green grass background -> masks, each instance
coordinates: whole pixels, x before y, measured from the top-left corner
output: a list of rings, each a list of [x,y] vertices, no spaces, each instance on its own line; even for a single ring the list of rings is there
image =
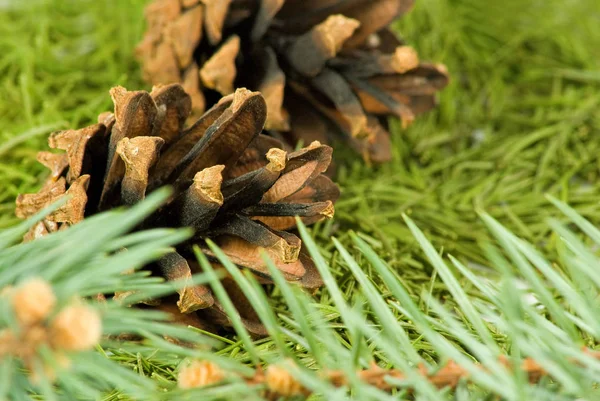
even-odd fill
[[[394,160],[387,165],[371,168],[346,151],[336,152],[340,169],[337,177],[343,192],[334,220],[318,226],[311,231],[328,257],[338,282],[349,299],[358,284],[333,249],[328,237],[335,234],[343,244],[350,244],[347,230],[355,230],[390,264],[415,295],[425,290],[443,297],[447,291],[425,262],[420,248],[402,220],[402,212],[410,216],[441,253],[450,253],[477,269],[478,274],[487,274],[487,261],[479,245],[490,236],[476,213],[484,210],[516,234],[537,245],[551,259],[555,253],[554,240],[545,221],[548,216],[562,217],[544,196],[547,192],[566,202],[595,224],[600,222],[600,184],[598,180],[600,161],[600,2],[593,0],[417,0],[414,10],[395,24],[397,31],[419,51],[422,59],[446,63],[453,81],[441,95],[438,109],[424,116],[404,131],[394,121]],[[37,190],[46,173],[35,160],[36,151],[45,149],[47,133],[57,129],[78,128],[93,122],[99,113],[112,108],[108,90],[117,84],[132,89],[148,88],[142,81],[132,52],[144,29],[143,14],[144,0],[28,0],[0,1],[0,228],[14,224],[14,199],[18,193]],[[332,321],[337,315],[328,294],[324,291],[316,295],[323,309],[331,308]],[[280,308],[274,293],[274,307]]]

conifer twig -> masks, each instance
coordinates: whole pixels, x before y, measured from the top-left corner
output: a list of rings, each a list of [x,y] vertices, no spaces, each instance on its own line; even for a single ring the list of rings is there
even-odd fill
[[[266,387],[269,399],[275,399],[279,397],[308,396],[312,394],[311,390],[305,387],[284,365],[275,364],[270,366],[265,370],[260,367],[256,369],[254,375],[243,378],[249,385],[260,385]],[[178,381],[181,388],[187,389],[218,384],[226,380],[227,376],[217,364],[207,361],[193,361],[192,363],[181,369]],[[470,378],[469,372],[454,361],[450,360],[440,368],[432,372],[422,365],[418,369],[421,375],[425,377],[433,386],[439,389],[448,388],[455,389],[460,382]],[[361,382],[385,391],[389,391],[403,387],[399,384],[393,383],[387,379],[398,381],[405,380],[407,376],[400,369],[384,369],[373,363],[371,367],[358,371],[357,376]],[[532,358],[527,357],[520,363],[520,368],[532,385],[550,374],[541,365]],[[349,385],[350,381],[344,372],[339,370],[322,372],[321,377],[335,387],[341,387]],[[600,352],[584,348],[585,353],[600,362]],[[511,369],[511,365],[507,358],[503,356],[499,360],[507,369]],[[486,367],[479,365],[483,370]]]

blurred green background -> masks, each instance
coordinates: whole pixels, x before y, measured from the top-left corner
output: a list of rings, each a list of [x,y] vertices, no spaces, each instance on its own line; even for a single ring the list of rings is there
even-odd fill
[[[519,236],[531,242],[552,261],[557,253],[555,240],[546,223],[548,217],[564,219],[544,195],[550,194],[564,201],[597,226],[600,222],[600,0],[417,0],[413,10],[393,25],[396,31],[419,52],[421,59],[447,64],[452,82],[440,95],[439,108],[423,116],[405,131],[392,120],[394,161],[382,166],[368,166],[346,149],[336,149],[335,155],[339,168],[337,180],[343,191],[334,219],[311,229],[345,297],[359,305],[365,300],[356,290],[358,283],[332,246],[329,236],[335,235],[359,263],[365,260],[350,241],[348,230],[354,230],[392,267],[426,314],[430,312],[419,297],[424,291],[452,306],[446,286],[437,278],[401,217],[407,213],[441,253],[450,253],[484,275],[493,274],[480,245],[491,236],[477,214],[483,210]],[[113,109],[108,90],[118,84],[132,90],[150,88],[142,80],[132,51],[144,31],[143,9],[148,0],[0,0],[0,229],[14,224],[14,198],[20,193],[38,190],[47,172],[35,161],[36,152],[47,149],[47,136],[52,130],[82,127],[95,121],[98,113]],[[325,289],[313,298],[332,322],[340,316]],[[416,330],[410,331],[415,349],[435,360],[435,351]],[[286,311],[281,296],[275,289],[270,299],[277,312]],[[370,277],[385,296],[388,292],[365,262]],[[135,367],[139,355],[114,356]],[[477,288],[464,284],[468,296],[479,297]],[[398,310],[393,313],[408,328],[413,326]],[[497,342],[507,349],[511,340],[499,335]],[[238,348],[229,348],[222,355],[236,355]]]

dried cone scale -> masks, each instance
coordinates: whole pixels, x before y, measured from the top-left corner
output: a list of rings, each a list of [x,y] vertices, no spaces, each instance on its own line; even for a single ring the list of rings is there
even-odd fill
[[[99,123],[82,129],[62,131],[51,134],[48,145],[64,153],[40,152],[37,159],[51,170],[50,177],[39,193],[20,195],[17,200],[16,216],[27,218],[65,194],[73,195],[66,203],[33,228],[24,239],[30,240],[75,224],[89,215],[121,205],[131,205],[140,201],[152,190],[165,185],[173,186],[174,193],[170,200],[143,223],[142,227],[193,227],[195,234],[194,239],[147,268],[169,280],[187,279],[199,268],[192,253],[191,244],[198,244],[211,257],[203,239],[211,237],[238,266],[249,269],[266,284],[270,275],[259,254],[264,248],[287,279],[307,288],[320,287],[321,280],[311,260],[305,253],[297,236],[288,231],[295,227],[295,216],[299,216],[308,224],[333,216],[333,203],[339,195],[339,189],[323,174],[331,161],[332,148],[315,142],[303,149],[289,153],[282,150],[279,141],[261,134],[267,113],[265,100],[260,93],[238,88],[234,94],[224,97],[189,127],[183,128],[191,110],[191,99],[179,84],[154,87],[151,93],[115,87],[111,91],[115,112],[99,115]],[[164,299],[159,307],[174,313],[184,323],[210,329],[212,325],[229,325],[229,320],[207,286],[189,286],[181,290],[173,303]],[[228,278],[223,281],[249,330],[261,335],[264,330],[243,297]]]
[[[390,141],[385,118],[391,115],[399,116],[405,126],[416,116],[434,107],[436,92],[448,85],[448,77],[444,65],[421,63],[414,49],[405,45],[388,29],[388,25],[411,8],[414,0],[155,0],[146,8],[147,32],[136,50],[146,80],[154,84],[180,82],[192,96],[194,110],[201,112],[221,95],[232,93],[234,87],[244,86],[262,92],[268,105],[266,128],[274,137],[281,137],[293,144],[300,140],[305,144],[315,140],[328,143],[332,134],[345,140],[368,160],[382,162],[391,159]]]

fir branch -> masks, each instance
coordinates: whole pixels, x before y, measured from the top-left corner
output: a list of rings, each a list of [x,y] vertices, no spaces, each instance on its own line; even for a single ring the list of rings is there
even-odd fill
[[[210,347],[211,341],[206,337],[169,323],[167,314],[129,308],[129,304],[112,301],[96,302],[89,296],[114,292],[116,288],[136,292],[142,299],[171,293],[184,283],[162,283],[142,272],[124,273],[137,270],[148,262],[168,251],[170,247],[188,236],[187,231],[153,230],[130,234],[125,234],[166,199],[169,192],[163,190],[151,195],[146,200],[130,210],[118,210],[91,218],[65,231],[52,234],[33,242],[11,245],[42,217],[44,213],[0,234],[0,251],[0,384],[11,382],[11,386],[0,385],[0,399],[22,399],[32,390],[50,400],[60,395],[69,398],[99,398],[107,388],[116,388],[133,397],[145,399],[161,398],[155,382],[137,375],[109,359],[101,357],[94,352],[95,347],[111,344],[110,336],[133,333],[143,337],[166,336]],[[58,206],[53,204],[44,214]]]
[[[534,395],[549,391],[566,399],[591,397],[595,391],[593,385],[600,371],[600,352],[595,349],[596,335],[594,329],[597,314],[589,314],[583,306],[594,299],[600,286],[582,293],[581,297],[549,298],[540,296],[545,287],[537,285],[537,281],[553,280],[565,295],[576,292],[579,281],[571,281],[569,275],[563,275],[561,283],[534,248],[507,231],[488,215],[481,215],[510,261],[497,249],[486,245],[493,267],[498,269],[501,279],[498,285],[477,276],[455,259],[449,259],[464,277],[460,279],[411,220],[405,218],[410,229],[460,309],[450,310],[428,294],[421,295],[431,310],[428,314],[418,307],[397,276],[360,236],[352,235],[354,243],[376,275],[381,277],[387,288],[387,302],[350,253],[340,242],[333,241],[342,259],[361,286],[362,301],[359,308],[351,307],[328,271],[329,266],[305,228],[299,223],[302,239],[312,255],[338,310],[339,325],[327,324],[327,310],[319,311],[306,295],[285,281],[272,265],[270,270],[281,293],[290,295],[290,312],[279,314],[286,326],[274,322],[272,314],[264,306],[263,291],[252,276],[242,274],[213,247],[214,252],[259,313],[271,336],[269,343],[275,352],[261,357],[254,344],[246,343],[248,355],[261,360],[252,374],[233,374],[220,367],[218,359],[179,365],[179,381],[183,388],[197,388],[201,395],[208,388],[218,388],[226,383],[242,381],[268,399],[316,394],[333,399],[341,391],[351,391],[354,397],[366,400],[384,400],[390,392],[410,392],[424,399],[440,399],[469,386],[472,399],[493,395],[518,400],[520,394]],[[396,313],[405,315],[446,363],[434,363],[399,346],[404,328]],[[597,264],[600,260],[569,230],[554,221],[553,225],[579,256]],[[584,274],[596,281],[596,272],[574,262],[573,255],[564,254],[558,264],[575,276]],[[593,238],[600,238],[600,232],[563,203],[552,201]],[[479,288],[486,298],[474,299],[464,291],[467,281]],[[570,332],[571,321],[593,341],[584,347],[578,334]],[[496,339],[501,333],[513,343],[510,352],[499,345]],[[306,349],[306,361],[288,349]],[[339,347],[339,332],[349,339],[347,347]],[[554,302],[556,306],[552,321],[545,312]],[[540,271],[532,275],[528,263],[535,264]],[[209,272],[212,267],[201,258],[202,267]],[[528,299],[537,297],[538,306],[533,308]],[[226,294],[220,293],[219,300],[226,301]],[[479,360],[465,357],[466,351]],[[570,306],[575,315],[565,312]],[[318,361],[311,358],[319,354]]]
[[[129,332],[147,338],[143,343],[117,343],[111,338],[101,339],[103,346],[123,348],[112,353],[114,361],[89,350],[67,350],[68,367],[61,366],[61,352],[76,341],[62,342],[49,340],[33,354],[19,354],[17,345],[2,351],[6,357],[2,359],[0,381],[22,383],[4,393],[10,398],[33,388],[51,400],[58,392],[79,398],[82,393],[99,395],[110,388],[118,388],[132,397],[148,399],[184,398],[199,394],[208,399],[236,399],[242,394],[250,399],[318,395],[333,399],[349,391],[362,400],[389,400],[397,394],[413,393],[424,399],[440,399],[469,386],[471,397],[496,394],[510,400],[522,393],[532,395],[544,391],[582,397],[593,395],[592,384],[600,369],[600,355],[591,343],[582,351],[569,329],[565,317],[596,342],[594,315],[585,306],[596,297],[600,284],[597,271],[587,268],[599,258],[569,230],[555,221],[551,224],[568,246],[558,263],[571,273],[556,277],[535,250],[487,216],[482,216],[514,265],[496,248],[490,248],[490,259],[503,277],[498,286],[477,276],[455,259],[450,259],[466,281],[478,287],[486,298],[474,299],[466,293],[460,280],[410,219],[405,220],[460,309],[451,312],[436,299],[424,293],[430,312],[422,312],[397,276],[361,237],[351,234],[352,241],[374,273],[386,283],[387,295],[380,291],[341,242],[333,241],[341,260],[361,286],[359,300],[352,306],[330,274],[329,266],[304,226],[300,225],[302,237],[339,309],[322,308],[281,276],[272,263],[268,265],[279,291],[285,294],[291,309],[276,314],[267,306],[267,295],[252,275],[240,272],[212,243],[212,250],[260,315],[271,336],[267,340],[237,342],[215,336],[209,338],[187,329],[167,323],[163,314],[107,301],[93,307],[102,318],[103,334],[112,336]],[[137,293],[137,300],[174,290],[141,273],[121,274],[146,262],[145,247],[155,243],[158,250],[182,237],[174,236],[169,240],[149,232],[127,235],[123,234],[161,201],[150,196],[151,207],[143,204],[127,212],[115,211],[81,223],[68,230],[30,243],[8,247],[0,251],[0,280],[13,287],[11,299],[31,299],[14,294],[36,273],[50,283],[57,302],[18,302],[28,313],[17,312],[12,301],[3,303],[2,328],[10,330],[25,325],[40,325],[50,332],[63,311],[68,310],[74,294],[114,290],[117,284]],[[29,260],[46,260],[56,246],[76,244],[82,232],[93,238],[98,227],[110,230],[102,247],[82,247],[63,267],[48,271],[45,265],[30,266]],[[398,345],[415,334],[406,332],[398,312],[410,319],[446,363],[433,363],[424,358],[424,354]],[[565,295],[564,300],[539,297],[539,308],[532,308],[526,297],[539,295],[536,280],[553,280]],[[221,303],[227,304],[227,292],[217,290],[220,277],[202,254],[197,255],[206,274],[195,279],[211,284]],[[600,232],[563,203],[551,200],[593,239],[600,239]],[[492,330],[509,337],[513,345],[510,354],[497,345]],[[113,251],[125,244],[134,255],[132,263],[124,263]],[[547,319],[545,302],[561,303],[555,320]],[[166,336],[178,338],[196,345],[189,349],[162,339]],[[131,358],[136,361],[136,374],[118,365]],[[576,298],[571,293],[589,277],[588,288]],[[37,374],[34,383],[24,370],[15,370],[14,366],[28,367]],[[140,353],[157,360],[140,367]],[[527,262],[537,266],[540,272],[531,276]],[[478,363],[464,356],[465,349],[477,357]],[[514,284],[517,280],[529,284],[518,290]],[[34,294],[49,300],[44,291],[37,289]],[[101,268],[97,261],[104,261],[113,268]],[[340,333],[350,341],[341,347]],[[239,350],[232,359],[226,348]],[[80,271],[81,264],[97,274]],[[9,267],[23,269],[16,276]],[[572,315],[565,310],[573,302]],[[240,317],[229,311],[234,322]],[[219,353],[211,350],[226,345]],[[161,369],[149,367],[159,362]],[[505,297],[505,288],[513,292]],[[172,382],[179,378],[179,388]]]

